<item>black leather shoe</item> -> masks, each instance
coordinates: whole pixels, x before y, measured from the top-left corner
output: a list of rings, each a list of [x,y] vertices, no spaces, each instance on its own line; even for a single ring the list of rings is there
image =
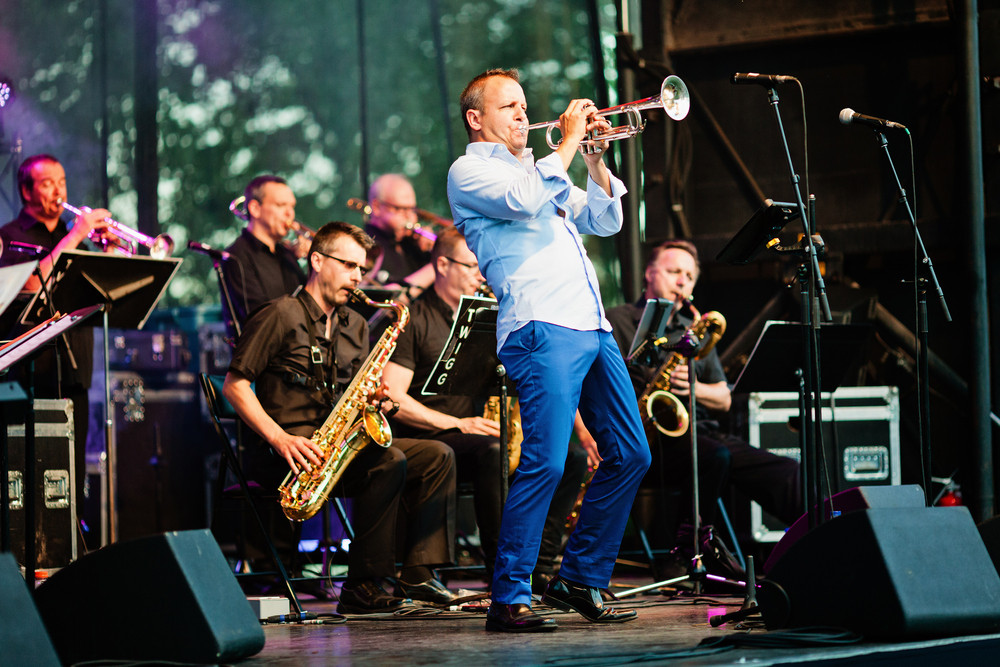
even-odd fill
[[[410,584],[398,579],[394,593],[398,596],[411,599],[416,601],[427,602],[435,604],[447,604],[458,598],[458,595],[446,588],[440,580],[433,578],[418,584]]]
[[[633,610],[618,611],[610,607],[605,608],[599,588],[574,583],[558,576],[550,582],[541,599],[543,603],[566,611],[576,611],[589,621],[597,623],[618,623],[632,620],[637,617],[637,613]]]
[[[368,580],[348,587],[346,583],[341,591],[337,611],[343,614],[358,614],[394,612],[413,604],[408,600],[390,595],[376,582]]]
[[[534,613],[527,604],[504,604],[493,602],[487,612],[487,618],[485,627],[487,631],[504,632],[543,632],[556,630],[558,626],[553,619],[541,617]]]

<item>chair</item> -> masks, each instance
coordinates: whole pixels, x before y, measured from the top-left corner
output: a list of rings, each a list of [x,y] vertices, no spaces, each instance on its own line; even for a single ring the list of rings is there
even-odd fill
[[[296,613],[302,613],[302,608],[287,572],[255,502],[240,462],[233,448],[228,435],[220,420],[230,418],[235,419],[237,415],[231,404],[226,400],[221,391],[222,381],[221,376],[211,376],[206,373],[200,373],[201,385],[220,444],[222,455],[219,472],[220,488],[225,477],[227,465],[236,477],[244,498],[249,506],[255,521],[259,528],[268,552],[285,587],[289,599],[294,607]]]

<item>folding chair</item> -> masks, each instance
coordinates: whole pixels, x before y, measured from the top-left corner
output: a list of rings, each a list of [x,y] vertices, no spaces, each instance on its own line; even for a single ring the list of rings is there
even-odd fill
[[[236,412],[223,395],[221,389],[223,378],[219,376],[211,376],[206,373],[200,373],[201,385],[220,444],[222,455],[219,472],[220,480],[224,479],[227,465],[236,477],[244,497],[250,508],[272,560],[285,588],[296,613],[303,611],[289,577],[255,502],[240,462],[233,447],[220,419],[237,418]]]

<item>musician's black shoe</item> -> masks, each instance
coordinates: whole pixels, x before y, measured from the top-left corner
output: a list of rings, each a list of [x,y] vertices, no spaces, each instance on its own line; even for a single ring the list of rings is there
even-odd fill
[[[629,621],[637,618],[637,613],[633,610],[626,610],[620,611],[610,607],[605,608],[600,589],[575,583],[558,576],[550,582],[542,598],[542,603],[567,611],[576,611],[589,621],[597,623],[617,623]]]
[[[504,632],[544,632],[556,630],[558,626],[553,619],[540,617],[527,604],[504,604],[493,602],[487,612],[487,618],[485,627],[487,631]]]
[[[345,583],[341,591],[337,609],[338,613],[346,614],[390,613],[413,605],[410,600],[392,596],[373,580],[365,580],[349,586]]]
[[[446,588],[442,582],[435,578],[433,578],[418,584],[410,584],[398,579],[394,593],[398,596],[411,599],[416,601],[427,602],[435,604],[447,604],[456,599],[458,595]]]

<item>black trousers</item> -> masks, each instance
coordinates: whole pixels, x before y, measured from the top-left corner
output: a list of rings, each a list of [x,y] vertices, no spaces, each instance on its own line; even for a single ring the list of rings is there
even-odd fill
[[[404,566],[423,565],[431,567],[453,561],[455,501],[455,464],[453,451],[441,442],[416,439],[394,439],[392,446],[385,448],[370,444],[350,463],[334,491],[335,495],[353,498],[352,519],[356,536],[349,550],[349,580],[395,576],[397,553]],[[287,463],[275,454],[270,447],[258,441],[249,448],[245,466],[248,476],[266,489],[278,489],[288,471]],[[279,522],[274,529],[274,540],[283,545],[283,551],[297,544],[298,524],[288,521]],[[405,535],[397,542],[397,526],[403,526]],[[281,512],[275,502],[274,509]]]
[[[451,447],[455,453],[458,483],[472,483],[474,508],[487,570],[492,573],[496,555],[502,508],[500,482],[501,471],[500,442],[496,436],[465,433],[455,429],[437,433],[433,437]],[[568,536],[564,529],[567,518],[573,508],[587,472],[587,454],[579,447],[570,447],[563,475],[549,508],[535,571],[553,573],[555,560],[561,552]]]
[[[801,515],[801,495],[798,462],[751,446],[740,438],[698,425],[699,503],[702,523],[713,524],[717,518],[717,500],[730,483],[765,510],[790,525]],[[651,439],[654,462],[647,476],[647,485],[651,477],[662,473],[664,482],[681,486],[683,491],[681,521],[691,521],[691,485],[690,442],[687,435],[675,438],[664,437],[657,432],[657,437]]]

